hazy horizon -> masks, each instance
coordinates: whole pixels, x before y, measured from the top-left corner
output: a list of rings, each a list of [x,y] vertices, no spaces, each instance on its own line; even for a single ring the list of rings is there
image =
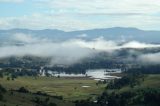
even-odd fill
[[[131,27],[119,26],[115,26],[113,27],[109,27],[95,28],[83,29],[79,29],[66,31],[62,29],[57,29],[59,28],[55,29],[57,28],[54,29],[50,28],[36,29],[32,28],[34,29],[30,28],[15,28],[17,27],[13,28],[5,29],[0,29],[1,30],[36,30],[34,31],[39,30],[37,31],[42,30],[57,30],[67,32],[81,31],[95,30],[108,29],[114,29],[118,28],[123,29],[134,29],[144,31],[160,31],[160,29],[155,30],[157,29],[143,29],[135,27]]]

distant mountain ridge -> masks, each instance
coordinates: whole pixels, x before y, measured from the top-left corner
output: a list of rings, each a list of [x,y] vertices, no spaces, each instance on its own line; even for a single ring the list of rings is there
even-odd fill
[[[102,37],[107,40],[124,40],[128,41],[133,40],[144,42],[150,42],[159,43],[160,41],[160,31],[152,31],[142,30],[135,28],[131,28],[117,27],[112,27],[114,28],[95,29],[88,30],[70,31],[68,32],[60,30],[54,29],[35,30],[25,29],[14,29],[4,30],[0,30],[0,41],[7,40],[12,36],[17,33],[22,33],[40,37],[47,38],[55,40],[65,40],[69,39],[80,38],[88,40],[92,40],[99,37]]]

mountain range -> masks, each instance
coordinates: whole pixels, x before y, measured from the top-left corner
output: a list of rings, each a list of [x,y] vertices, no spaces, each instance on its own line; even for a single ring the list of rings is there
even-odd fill
[[[92,40],[99,37],[102,37],[107,40],[119,40],[130,41],[134,40],[142,42],[153,43],[159,43],[160,41],[160,31],[146,30],[142,30],[135,28],[130,28],[118,27],[114,27],[112,28],[94,29],[88,30],[70,31],[65,31],[54,29],[35,30],[25,29],[16,29],[0,30],[0,40],[3,41],[7,41],[15,34],[20,33],[29,35],[33,36],[37,36],[43,38],[48,38],[56,41],[60,41],[70,39],[74,39],[79,38],[87,40]]]

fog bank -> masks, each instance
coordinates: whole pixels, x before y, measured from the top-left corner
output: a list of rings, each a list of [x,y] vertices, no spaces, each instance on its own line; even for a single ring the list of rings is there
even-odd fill
[[[19,46],[13,45],[9,45],[1,47],[0,48],[0,58],[4,58],[12,56],[16,56],[20,57],[27,56],[31,56],[48,57],[52,59],[52,64],[71,64],[76,63],[85,58],[94,56],[95,55],[100,52],[107,52],[111,53],[115,51],[115,50],[129,48],[134,49],[153,48],[160,47],[160,45],[150,44],[143,43],[135,41],[126,42],[110,41],[105,40],[101,37],[90,41],[79,39],[72,39],[61,42],[52,42],[54,41],[48,39],[35,37],[31,35],[21,34],[22,33],[18,33],[14,35],[12,39],[15,42],[19,42],[24,45]],[[139,57],[140,60],[144,60],[146,59],[149,61],[156,62],[157,60],[157,56],[160,56],[159,52],[158,54],[151,54],[140,56]]]

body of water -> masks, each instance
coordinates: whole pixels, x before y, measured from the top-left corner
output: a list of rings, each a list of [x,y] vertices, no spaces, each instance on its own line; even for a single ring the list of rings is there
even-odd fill
[[[50,75],[58,77],[58,76],[63,77],[87,77],[92,78],[96,80],[101,80],[104,79],[102,80],[109,79],[121,78],[116,76],[112,76],[109,74],[114,73],[121,73],[121,70],[119,69],[114,70],[116,69],[111,70],[113,69],[108,69],[110,70],[109,72],[107,68],[107,70],[105,69],[88,69],[87,71],[86,69],[86,74],[77,74],[71,73],[73,74],[68,74],[64,72],[59,73],[59,72],[52,71],[48,71],[48,72]],[[44,77],[44,73],[43,71],[43,75]]]

